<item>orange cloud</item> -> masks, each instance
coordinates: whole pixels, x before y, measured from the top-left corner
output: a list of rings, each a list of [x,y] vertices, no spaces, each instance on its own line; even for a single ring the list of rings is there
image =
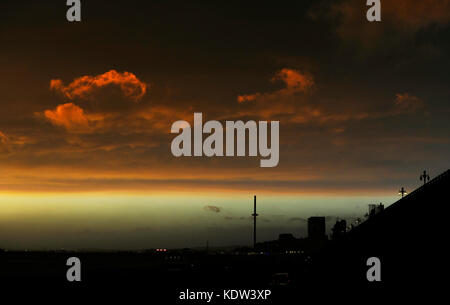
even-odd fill
[[[132,114],[129,119],[135,130],[139,130],[143,128],[152,129],[157,130],[161,132],[166,133],[170,130],[172,123],[178,120],[185,120],[189,122],[193,120],[193,111],[191,107],[183,108],[179,108],[174,106],[158,105],[156,106],[151,106],[140,110]]]
[[[280,80],[284,82],[286,86],[286,88],[280,90],[280,94],[291,94],[299,92],[307,93],[311,91],[315,86],[313,78],[309,73],[302,72],[292,69],[284,68],[277,72],[277,73],[272,79],[272,81]]]
[[[285,87],[279,90],[273,92],[267,93],[259,93],[239,95],[237,98],[237,102],[240,103],[251,101],[271,99],[277,99],[285,97],[294,95],[298,93],[308,93],[312,92],[315,87],[315,83],[313,78],[311,74],[297,70],[288,68],[284,68],[279,70],[271,80],[273,82],[280,80],[285,84]]]
[[[338,114],[330,113],[316,105],[312,105],[308,103],[306,96],[314,92],[316,87],[314,79],[311,74],[294,69],[284,68],[277,72],[271,80],[272,82],[281,81],[285,84],[284,88],[271,92],[263,93],[257,93],[238,96],[237,101],[243,104],[237,115],[238,117],[251,116],[257,115],[264,120],[282,120],[289,123],[307,123],[312,121],[322,123],[332,121],[338,121],[347,120],[347,115],[345,118]],[[248,101],[257,101],[257,103],[249,103],[246,105]]]
[[[36,114],[39,117],[44,118],[52,123],[53,125],[63,127],[68,131],[72,133],[83,134],[93,133],[114,132],[121,134],[134,133],[143,134],[147,134],[156,132],[161,134],[167,133],[173,121],[184,119],[188,121],[192,120],[192,110],[190,107],[181,110],[175,107],[171,107],[162,105],[152,106],[137,109],[133,111],[124,113],[102,112],[89,113],[82,108],[72,103],[60,104],[54,109],[44,111]]]
[[[10,152],[10,140],[8,136],[4,133],[1,130],[0,132],[0,153],[6,153]]]
[[[240,103],[241,103],[249,101],[254,101],[262,94],[257,93],[255,94],[246,94],[238,96],[237,100],[239,104]]]
[[[10,141],[9,140],[8,136],[1,131],[0,132],[0,143],[2,144],[6,144]]]
[[[316,86],[313,76],[308,73],[303,73],[297,70],[285,68],[277,72],[271,81],[281,80],[285,84],[284,88],[272,92],[264,93],[257,93],[238,96],[237,100],[240,105],[235,117],[246,117],[257,116],[265,120],[281,120],[286,123],[300,124],[313,123],[332,125],[338,124],[349,121],[355,121],[373,118],[381,118],[395,115],[410,114],[424,107],[425,105],[422,99],[407,93],[401,94],[397,94],[394,105],[390,104],[385,110],[379,111],[375,111],[368,109],[352,109],[352,107],[345,109],[341,109],[322,103],[317,103],[312,104],[306,94],[314,92]],[[257,103],[245,103],[250,101],[257,101]]]
[[[419,109],[424,107],[424,101],[419,98],[413,95],[411,95],[407,93],[402,93],[404,94],[396,94],[396,97],[394,102],[397,110],[403,113],[408,112],[414,112],[418,110]]]
[[[55,125],[64,127],[69,130],[74,130],[87,129],[89,126],[89,121],[82,108],[72,103],[65,103],[57,106],[55,110],[48,110],[44,111],[44,115],[51,123]]]
[[[142,122],[135,122],[133,117],[130,117],[129,108],[125,113],[116,109],[97,109],[88,111],[73,103],[66,103],[57,106],[55,109],[48,109],[41,113],[37,113],[38,117],[44,118],[49,121],[54,125],[63,127],[73,133],[89,133],[101,131],[110,131],[126,127],[133,124],[124,122],[132,122],[137,124]],[[133,74],[129,72],[118,73],[114,69],[103,74],[95,76],[84,76],[77,78],[66,86],[63,83],[60,79],[54,79],[50,81],[50,89],[59,92],[69,99],[73,99],[78,98],[83,99],[96,97],[95,92],[100,88],[110,85],[118,86],[123,93],[125,97],[137,101],[143,97],[147,89],[147,85],[141,81]],[[148,124],[143,125],[148,126]]]
[[[6,153],[13,152],[16,148],[20,148],[24,145],[36,143],[33,139],[28,136],[24,135],[11,134],[7,134],[1,131],[0,132],[0,152],[8,152]]]
[[[125,96],[135,101],[140,100],[145,94],[147,90],[147,85],[138,79],[133,73],[127,72],[120,73],[114,70],[111,70],[98,76],[82,76],[72,81],[69,85],[65,86],[61,79],[54,79],[50,81],[50,89],[54,90],[61,93],[66,97],[70,99],[79,98],[85,98],[95,90],[102,87],[113,84],[119,86]]]

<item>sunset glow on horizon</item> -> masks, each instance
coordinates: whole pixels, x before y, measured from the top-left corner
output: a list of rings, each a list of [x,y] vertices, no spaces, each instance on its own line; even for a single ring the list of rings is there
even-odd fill
[[[15,11],[21,18],[6,14],[1,18],[0,53],[0,248],[23,249],[81,248],[124,249],[201,246],[207,241],[216,246],[250,244],[252,197],[257,194],[260,209],[260,240],[276,239],[279,233],[306,234],[306,218],[316,215],[327,216],[327,228],[341,216],[351,221],[364,216],[368,204],[382,203],[389,205],[399,199],[398,188],[405,187],[409,192],[421,185],[419,174],[425,169],[434,177],[449,168],[450,142],[449,74],[450,58],[448,2],[439,2],[423,16],[423,3],[390,0],[384,3],[383,23],[376,25],[355,17],[355,0],[329,1],[301,1],[297,4],[260,6],[223,4],[217,7],[210,3],[195,9],[183,3],[176,10],[165,4],[147,3],[139,10],[117,4],[83,3],[90,17],[76,25],[60,18],[61,8],[42,3],[10,4],[3,11]],[[192,125],[195,112],[202,113],[204,122],[216,120],[224,125],[225,121],[279,121],[279,163],[273,167],[260,167],[261,156],[225,157],[174,157],[171,151],[171,124],[182,119]]]

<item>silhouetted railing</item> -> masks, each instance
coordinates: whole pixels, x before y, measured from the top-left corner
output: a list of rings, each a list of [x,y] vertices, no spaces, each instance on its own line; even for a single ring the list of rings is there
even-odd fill
[[[399,202],[406,199],[411,197],[415,194],[416,194],[425,190],[425,188],[430,186],[434,185],[450,175],[450,170],[448,170],[437,176],[428,182],[421,186],[416,189],[402,198],[397,201],[398,202]],[[386,208],[393,206],[393,204],[390,206]]]
[[[351,229],[349,232],[350,234],[355,232],[359,230],[363,227],[365,227],[376,218],[382,217],[394,209],[400,208],[414,197],[440,182],[445,179],[450,179],[450,170],[448,170],[437,176],[425,184],[419,187],[410,193],[403,197],[384,209],[384,210],[377,213],[371,217],[369,217],[364,221]]]

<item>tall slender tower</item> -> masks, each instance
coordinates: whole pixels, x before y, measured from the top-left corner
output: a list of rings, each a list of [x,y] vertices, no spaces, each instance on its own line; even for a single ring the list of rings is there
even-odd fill
[[[256,248],[256,218],[258,215],[256,212],[256,194],[254,197],[254,213],[252,215],[254,219],[254,224],[253,241],[253,247]]]

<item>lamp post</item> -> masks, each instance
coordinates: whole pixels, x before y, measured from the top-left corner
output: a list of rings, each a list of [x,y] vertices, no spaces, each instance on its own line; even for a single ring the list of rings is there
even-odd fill
[[[430,177],[426,171],[424,170],[421,176],[420,175],[420,180],[424,182],[424,186],[430,179]]]
[[[401,187],[400,191],[399,189],[399,193],[403,199],[404,195],[408,194],[407,193],[405,189],[404,188],[404,187]]]
[[[256,218],[258,215],[256,212],[256,194],[254,197],[254,213],[252,215],[254,219],[253,242],[253,247],[256,248]]]

